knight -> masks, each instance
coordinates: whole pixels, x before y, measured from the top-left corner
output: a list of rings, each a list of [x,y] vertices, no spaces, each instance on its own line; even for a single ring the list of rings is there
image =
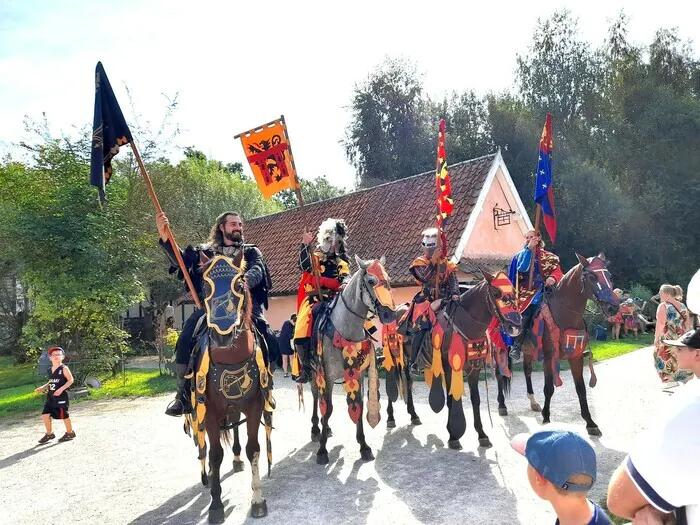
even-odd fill
[[[350,271],[346,250],[347,230],[345,223],[342,219],[327,218],[320,226],[317,236],[317,246],[313,247],[313,233],[305,231],[299,251],[299,266],[303,273],[298,291],[297,312],[297,320],[294,332],[294,341],[299,367],[299,372],[295,380],[299,383],[307,383],[311,373],[312,351],[313,307],[320,302],[331,300],[338,292],[343,284],[349,279]]]
[[[243,222],[240,213],[229,211],[218,216],[211,230],[207,243],[195,247],[189,246],[184,250],[180,249],[180,254],[202,305],[204,303],[202,275],[199,268],[201,258],[210,259],[217,255],[223,255],[234,259],[242,250],[246,265],[245,278],[252,300],[252,320],[256,330],[262,338],[267,362],[274,361],[278,352],[277,339],[264,316],[263,308],[268,309],[268,294],[272,285],[270,274],[261,252],[257,246],[245,243],[243,232]],[[166,414],[172,416],[180,416],[191,409],[185,376],[187,372],[194,343],[195,330],[201,317],[207,313],[204,307],[195,310],[185,322],[179,335],[176,345],[176,372],[178,389],[175,398],[166,409]],[[178,272],[178,278],[182,280],[184,276],[179,268],[173,247],[167,237],[168,217],[161,212],[156,218],[160,238],[159,242],[170,263],[170,274]]]
[[[456,272],[457,268],[455,264],[446,257],[444,252],[439,246],[438,228],[430,228],[423,231],[421,246],[423,254],[413,260],[409,268],[411,274],[421,288],[414,297],[408,310],[399,324],[399,331],[404,335],[411,336],[411,352],[410,361],[413,367],[420,367],[429,366],[431,358],[430,341],[429,335],[436,322],[435,314],[452,301],[458,301],[460,296],[459,283]]]
[[[543,298],[544,287],[555,286],[563,276],[558,256],[544,249],[545,244],[539,233],[534,230],[526,232],[524,247],[513,258],[510,266],[509,277],[515,288],[519,310],[522,316],[522,329],[520,335],[513,340],[507,336],[503,338],[507,345],[511,343],[510,356],[515,360],[520,360],[522,353],[522,345],[528,336],[531,329],[534,317]],[[530,270],[534,263],[534,267],[532,285],[530,285]]]

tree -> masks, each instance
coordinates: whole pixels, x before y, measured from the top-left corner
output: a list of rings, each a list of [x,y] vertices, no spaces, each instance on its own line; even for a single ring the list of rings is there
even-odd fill
[[[332,185],[325,175],[321,175],[312,180],[304,179],[300,179],[302,194],[305,204],[322,201],[338,197],[346,194],[346,190],[342,188]],[[293,208],[298,206],[298,202],[295,191],[289,190],[285,190],[274,197],[287,209]]]
[[[429,108],[428,101],[423,98],[423,89],[421,76],[411,61],[387,58],[365,81],[355,86],[350,107],[352,118],[342,141],[348,160],[357,168],[357,185],[362,188],[407,177],[434,168],[434,140],[428,138],[428,126],[426,120]]]

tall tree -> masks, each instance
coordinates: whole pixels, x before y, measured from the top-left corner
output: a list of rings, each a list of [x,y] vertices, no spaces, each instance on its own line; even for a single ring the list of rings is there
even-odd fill
[[[422,76],[418,72],[414,63],[406,60],[387,58],[365,81],[355,86],[350,107],[352,118],[342,141],[348,160],[357,168],[357,186],[367,187],[383,182],[400,179],[430,169],[434,164],[433,140],[428,140],[426,120],[429,105],[423,96]]]

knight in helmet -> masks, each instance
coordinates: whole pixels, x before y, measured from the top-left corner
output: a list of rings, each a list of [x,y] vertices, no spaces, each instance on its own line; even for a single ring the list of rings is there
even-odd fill
[[[460,293],[455,264],[445,257],[444,251],[439,247],[439,237],[437,228],[430,228],[423,231],[421,246],[423,254],[415,259],[411,264],[409,270],[421,288],[416,294],[409,309],[400,324],[400,332],[406,335],[411,335],[411,353],[410,360],[413,365],[425,366],[430,364],[429,336],[426,340],[436,321],[435,313],[451,301],[458,301]],[[439,284],[438,294],[435,290]]]
[[[307,382],[311,371],[312,347],[311,339],[313,323],[312,309],[318,302],[332,299],[350,276],[350,270],[346,253],[347,230],[344,220],[328,218],[319,227],[316,248],[312,247],[313,233],[308,232],[304,233],[299,251],[299,265],[303,273],[298,293],[298,308],[294,336],[295,349],[300,363],[299,371],[296,381],[301,384]]]

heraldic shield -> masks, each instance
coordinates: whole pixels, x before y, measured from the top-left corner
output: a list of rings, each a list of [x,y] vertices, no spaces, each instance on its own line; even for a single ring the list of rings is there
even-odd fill
[[[242,324],[242,311],[244,300],[244,267],[237,267],[231,258],[218,254],[209,264],[203,275],[203,279],[209,286],[209,292],[205,300],[208,326],[222,335],[230,334]]]

